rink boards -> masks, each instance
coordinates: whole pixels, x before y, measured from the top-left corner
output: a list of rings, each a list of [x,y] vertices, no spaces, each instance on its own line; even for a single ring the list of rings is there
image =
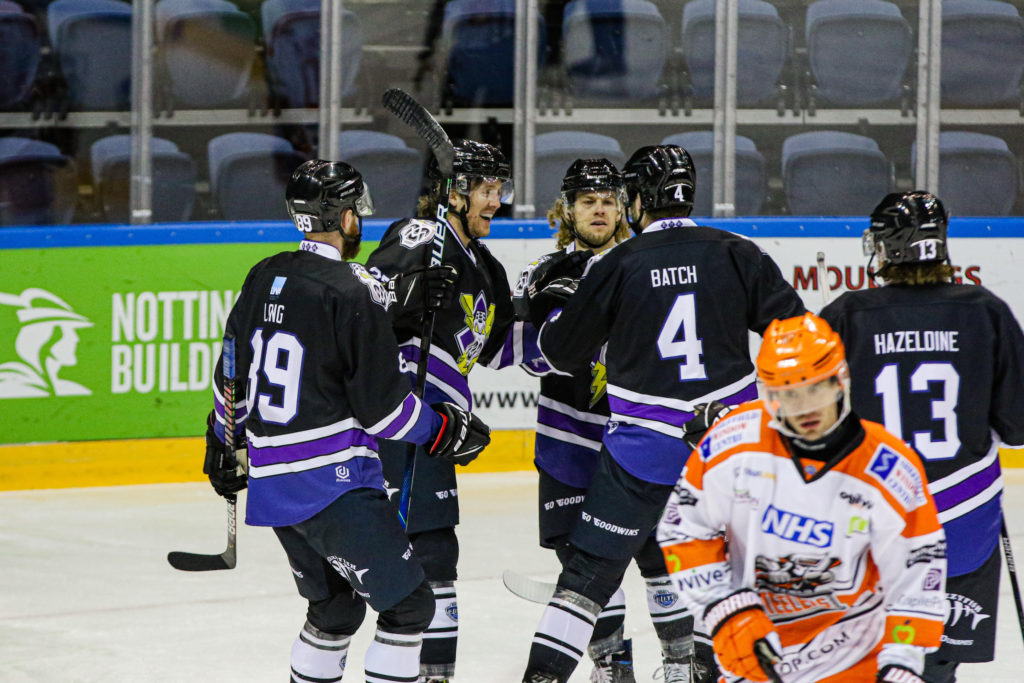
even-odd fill
[[[224,321],[247,269],[264,256],[292,247],[300,235],[287,224],[271,222],[7,229],[0,233],[0,412],[0,490],[202,480],[202,432],[209,403],[210,372],[217,357]],[[811,310],[819,310],[824,302],[814,260],[818,251],[826,253],[830,296],[870,286],[860,245],[864,219],[757,218],[700,221],[748,236],[771,255]],[[538,381],[515,368],[497,372],[476,368],[470,382],[478,412],[495,429],[493,444],[469,469],[477,472],[531,469]],[[1024,270],[1016,254],[1024,252],[1024,219],[954,219],[950,231],[953,263],[964,282],[986,286],[1008,302],[1020,320],[1024,307]],[[555,247],[551,231],[543,221],[496,221],[487,243],[514,280],[520,268]],[[364,233],[364,257],[383,233],[387,222],[367,221]],[[1024,456],[1004,452],[1004,465],[1024,467]]]

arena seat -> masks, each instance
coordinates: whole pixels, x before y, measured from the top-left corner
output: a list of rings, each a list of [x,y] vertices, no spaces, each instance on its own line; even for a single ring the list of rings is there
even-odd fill
[[[442,51],[445,56],[444,70],[451,96],[460,104],[479,106],[511,106],[514,100],[515,0],[454,0],[445,5],[442,29]],[[546,40],[544,21],[539,19],[538,44],[543,45]],[[539,64],[543,64],[545,55],[542,50],[538,56]]]
[[[54,50],[68,89],[68,107],[73,110],[129,110],[130,99],[132,40],[132,9],[131,4],[117,0],[56,0],[48,6],[47,24],[50,43]]]
[[[319,107],[320,34],[321,8],[320,0],[267,0],[260,6],[266,49],[266,60],[270,89],[280,100],[283,107]],[[342,98],[351,97],[354,93],[362,55],[362,27],[359,17],[351,11],[342,10]]]
[[[71,223],[74,214],[77,192],[74,162],[54,145],[46,142],[20,137],[0,137],[0,226],[35,225],[57,225]]]
[[[581,158],[606,158],[620,169],[627,160],[618,141],[612,137],[588,132],[564,130],[544,133],[535,137],[535,193],[534,202],[537,216],[544,216],[559,196],[561,183],[566,172],[574,161]]]
[[[774,6],[761,0],[738,0],[737,105],[748,106],[765,102],[777,95],[777,85],[787,58],[788,44],[788,30]],[[711,103],[714,97],[715,25],[715,0],[693,0],[683,7],[681,44],[695,99],[703,103]]]
[[[156,39],[163,77],[159,82],[177,105],[196,108],[208,108],[241,104],[249,94],[251,70],[256,56],[256,28],[254,19],[226,0],[160,0],[156,4]]]
[[[659,95],[658,86],[665,67],[668,50],[667,26],[657,6],[646,0],[570,0],[563,11],[562,56],[571,95],[587,98],[601,98],[621,100],[648,99]]]
[[[384,133],[366,130],[343,130],[339,137],[339,159],[352,165],[360,171],[370,190],[375,206],[375,218],[397,218],[413,215],[420,191],[423,171],[423,156],[419,150],[407,146],[402,138]]]
[[[946,131],[939,134],[939,188],[938,195],[952,214],[962,216],[1008,216],[1016,201],[1020,180],[1017,159],[1002,138],[981,133],[958,131]],[[916,165],[916,142],[912,147],[912,165]]]
[[[794,215],[811,215],[834,216],[867,215],[891,189],[893,184],[893,168],[875,140],[864,136],[839,131],[815,131],[789,136],[783,143],[781,159],[784,190],[790,213]]]
[[[993,0],[945,0],[942,4],[942,37],[941,82],[943,106],[980,107],[1017,104],[1021,97],[1019,89],[1024,71],[1024,23],[1016,7],[1010,3]]]
[[[759,214],[765,198],[766,188],[766,174],[764,158],[750,138],[738,135],[735,139],[736,158],[735,165],[736,180],[735,193],[736,216],[750,216]],[[697,183],[692,216],[711,216],[713,193],[713,159],[714,137],[712,131],[696,131],[671,135],[662,140],[660,144],[675,144],[687,150],[693,160],[696,172]]]
[[[910,26],[897,5],[881,0],[820,0],[807,7],[805,32],[810,69],[817,87],[815,95],[832,104],[843,106],[873,105],[901,97],[904,75],[915,46]]]
[[[285,139],[262,133],[229,133],[213,138],[208,144],[208,155],[210,190],[213,202],[226,220],[289,220],[284,199],[285,188],[293,170],[306,159]]]
[[[41,38],[39,29],[33,17],[22,10],[21,6],[8,0],[0,0],[0,110],[7,110],[23,104],[28,100],[36,77],[41,57]]]
[[[152,166],[153,172],[151,205],[153,222],[170,222],[185,221],[190,218],[195,198],[196,169],[193,160],[169,140],[154,137],[151,141]],[[89,149],[94,185],[104,220],[115,223],[130,223],[130,187],[131,135],[114,135],[96,140]]]

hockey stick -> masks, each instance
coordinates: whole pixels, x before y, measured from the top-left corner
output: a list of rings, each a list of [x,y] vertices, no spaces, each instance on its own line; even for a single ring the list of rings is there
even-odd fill
[[[529,578],[506,569],[502,576],[503,583],[508,590],[515,595],[528,601],[545,605],[549,603],[556,589],[556,584]]]
[[[436,215],[436,227],[429,256],[429,266],[441,266],[445,239],[448,228],[448,214],[451,188],[453,181],[454,147],[446,132],[428,111],[410,95],[400,89],[394,88],[386,91],[382,97],[383,106],[412,128],[427,143],[437,160],[439,169],[443,177]],[[414,392],[421,399],[425,390],[431,340],[435,319],[435,311],[430,311],[424,319],[419,346],[419,355]],[[399,517],[404,529],[408,527],[408,517],[415,474],[415,443],[407,446],[399,506]]]
[[[818,251],[816,258],[819,286],[821,291],[823,303],[823,307],[829,305],[829,298],[830,294],[829,289],[830,285],[828,281],[828,272],[825,263],[825,255],[823,251]]]
[[[230,493],[224,496],[227,502],[227,548],[223,553],[210,555],[177,551],[168,552],[167,560],[173,568],[184,571],[203,571],[233,569],[236,565],[236,494]],[[235,349],[234,338],[226,336],[223,341],[222,354],[223,386],[225,427],[224,431],[225,443],[220,458],[220,467],[224,468],[227,464],[235,460],[235,395]]]
[[[759,664],[771,683],[783,683],[782,679],[777,672],[774,665],[782,661],[781,657],[774,652],[768,641],[762,638],[755,642],[754,647],[754,652]]]
[[[1001,519],[1001,540],[1013,595],[1017,612],[1018,619],[1021,629],[1022,638],[1024,638],[1024,607],[1022,607],[1022,603],[1019,585],[1016,572],[1015,563],[1012,551],[1004,514]]]

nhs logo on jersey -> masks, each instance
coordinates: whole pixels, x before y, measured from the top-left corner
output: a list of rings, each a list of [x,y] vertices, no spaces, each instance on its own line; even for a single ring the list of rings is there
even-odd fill
[[[275,299],[282,293],[287,277],[281,276],[276,276],[273,281],[270,291],[270,298]]]
[[[792,513],[769,505],[762,518],[761,525],[761,530],[784,539],[821,548],[828,547],[831,543],[834,527],[834,523]]]

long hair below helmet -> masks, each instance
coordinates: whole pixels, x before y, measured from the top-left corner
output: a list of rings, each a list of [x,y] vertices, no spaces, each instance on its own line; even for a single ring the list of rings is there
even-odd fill
[[[560,189],[560,194],[547,214],[549,225],[558,229],[557,243],[559,248],[564,247],[575,239],[579,239],[590,248],[599,248],[614,238],[620,242],[627,238],[626,218],[627,206],[623,176],[612,162],[602,157],[592,159],[578,159],[572,163],[563,178]],[[580,192],[613,192],[618,206],[619,216],[617,227],[602,244],[593,244],[577,232],[573,212],[573,206]]]

